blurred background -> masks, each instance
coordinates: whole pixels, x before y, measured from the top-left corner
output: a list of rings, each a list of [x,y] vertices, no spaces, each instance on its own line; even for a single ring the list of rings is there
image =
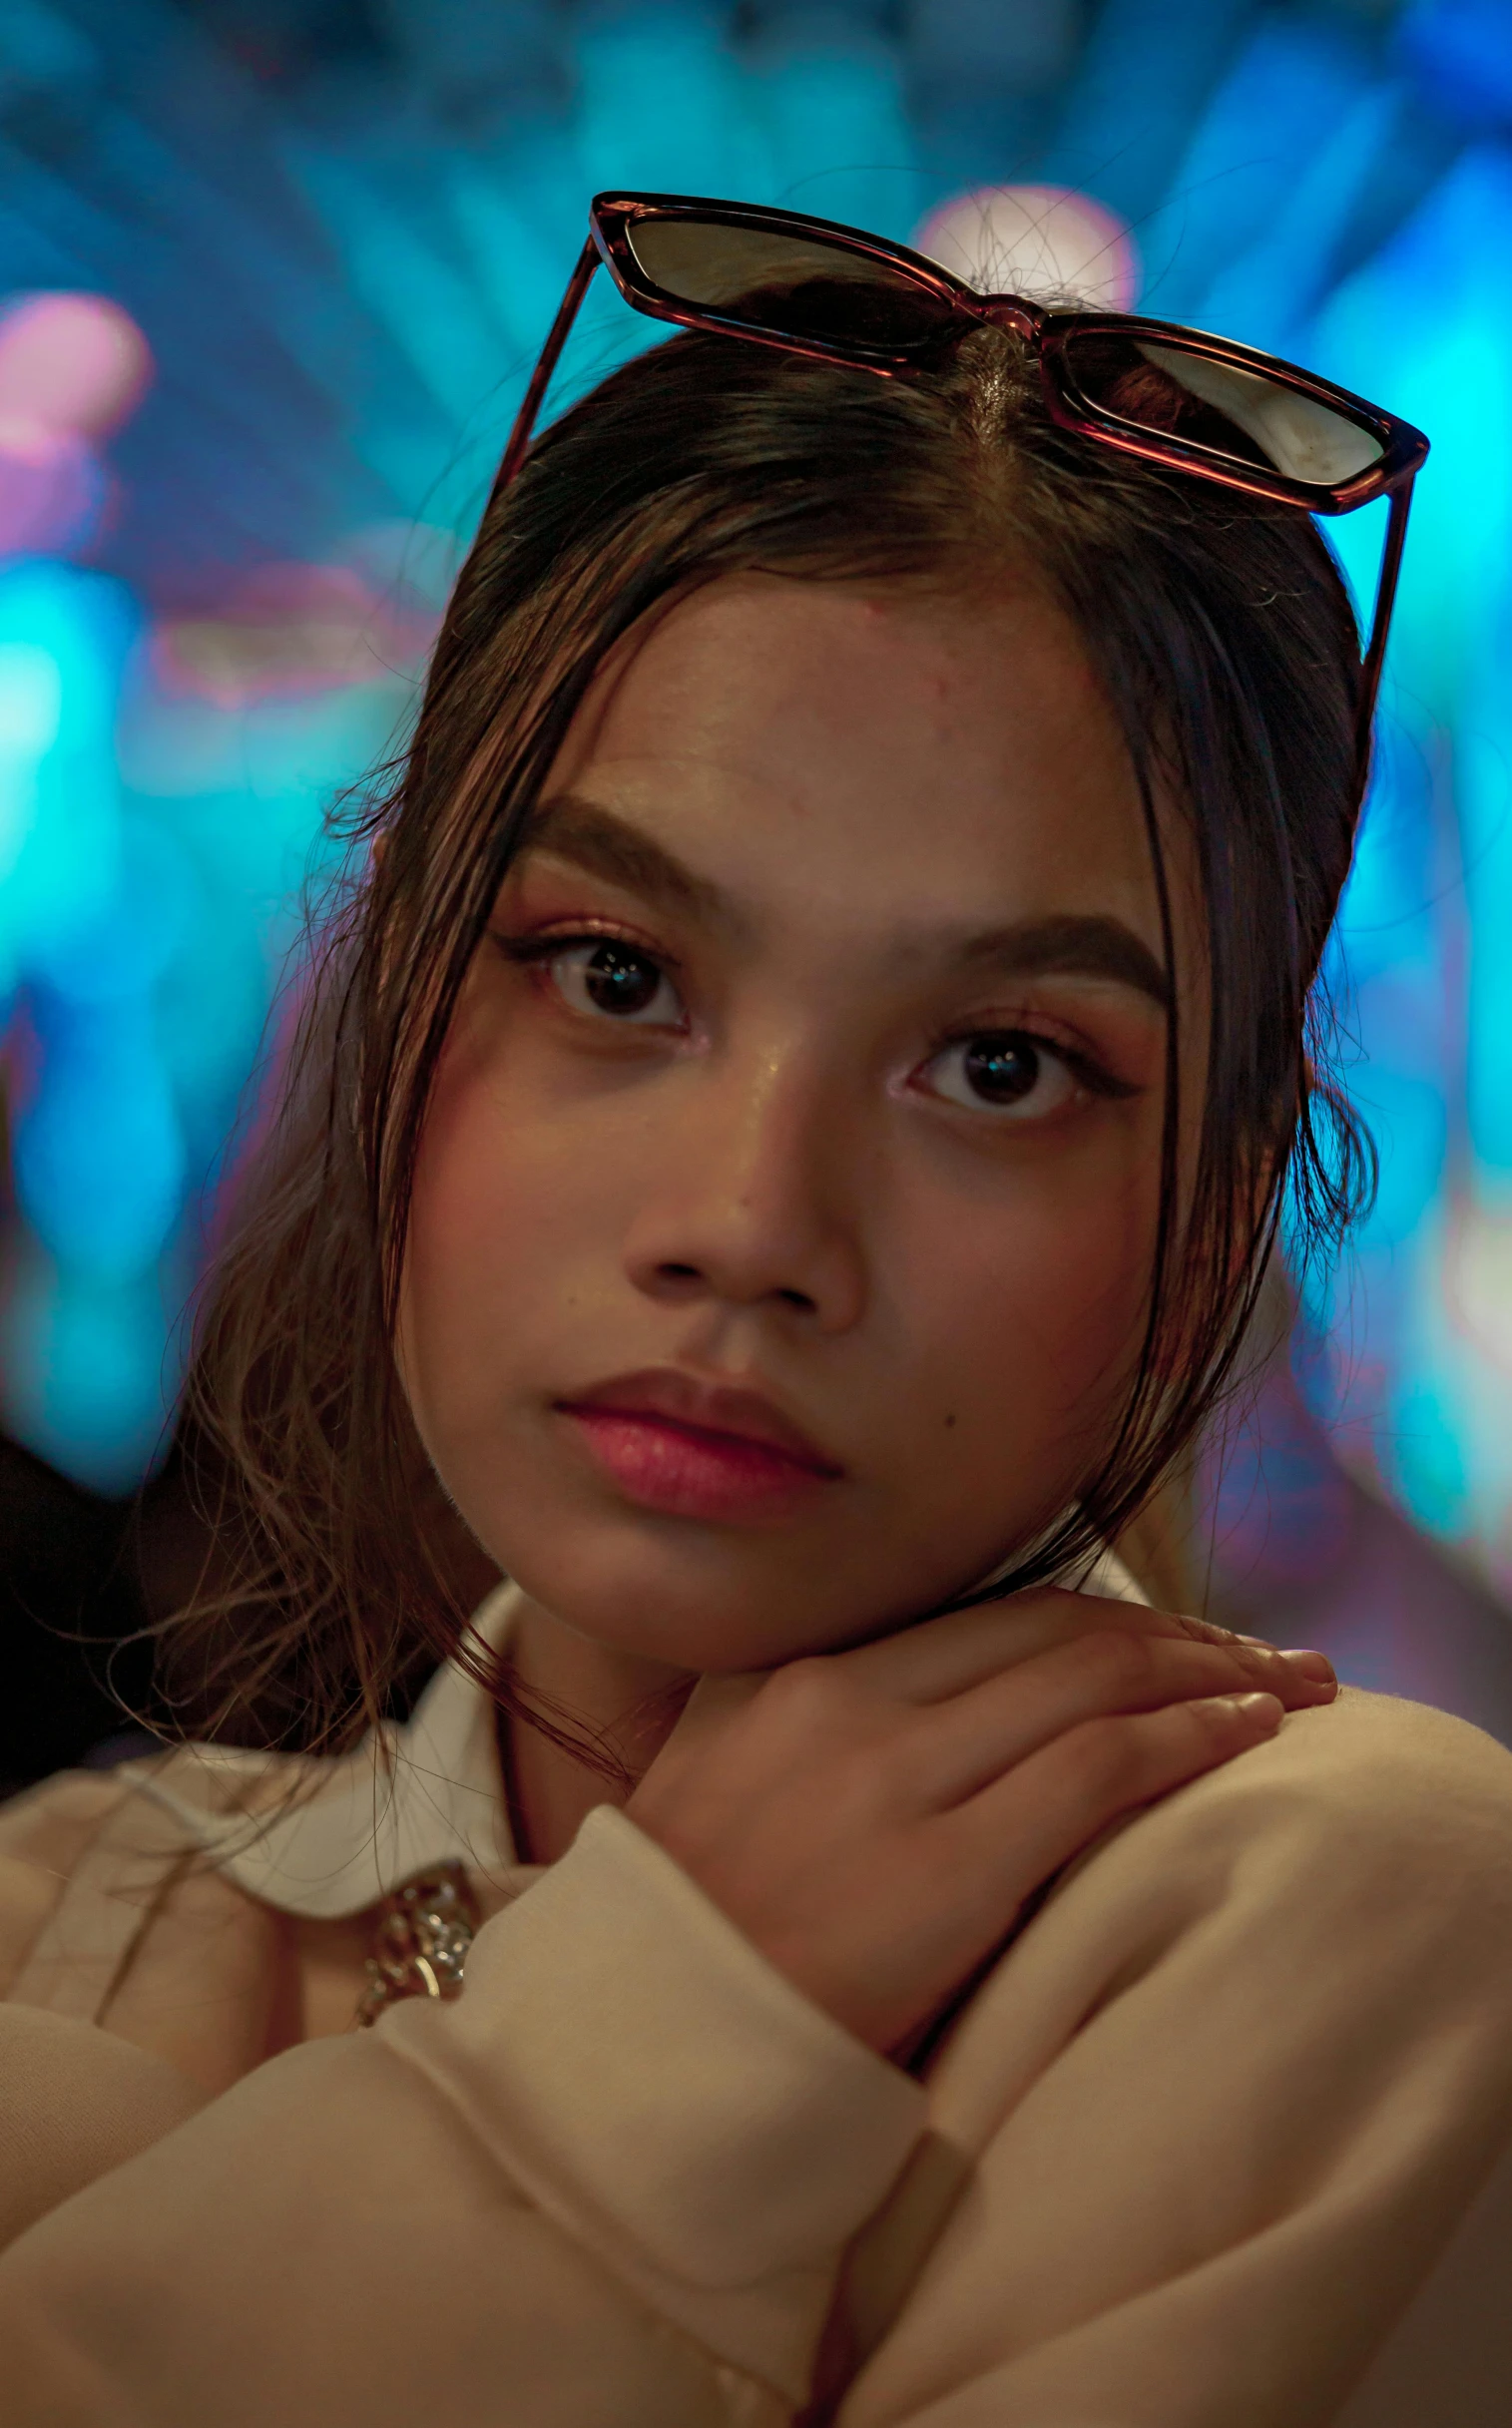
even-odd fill
[[[249,1117],[260,1040],[332,798],[402,739],[423,658],[529,368],[583,238],[589,194],[618,185],[769,200],[913,241],[944,257],[987,224],[1026,284],[1044,274],[1292,355],[1426,427],[1435,449],[1420,483],[1388,673],[1378,768],[1330,970],[1350,1085],[1382,1154],[1379,1201],[1337,1272],[1297,1274],[1263,1379],[1233,1412],[1194,1477],[1181,1552],[1214,1610],[1334,1651],[1347,1675],[1461,1708],[1512,1739],[1512,9],[1506,0],[0,0],[0,1782],[32,1777],[123,1727],[99,1646],[169,1607],[185,1552],[172,1443],[186,1304],[204,1261],[217,1182]],[[597,291],[566,375],[579,384],[655,332]],[[1380,529],[1369,511],[1330,535],[1367,591]],[[127,1700],[145,1691],[141,1646],[113,1672]]]

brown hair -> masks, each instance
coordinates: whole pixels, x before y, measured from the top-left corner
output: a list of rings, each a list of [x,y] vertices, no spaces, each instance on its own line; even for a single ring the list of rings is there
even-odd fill
[[[408,755],[346,821],[349,871],[318,922],[280,1099],[202,1304],[185,1414],[216,1543],[213,1567],[177,1628],[213,1675],[222,1725],[257,1708],[269,1733],[334,1748],[374,1720],[404,1666],[456,1650],[466,1610],[446,1548],[461,1526],[426,1467],[399,1387],[390,1346],[416,1148],[433,1071],[461,981],[564,732],[604,653],[656,603],[738,569],[830,579],[979,581],[1010,554],[1031,563],[1072,615],[1121,723],[1140,784],[1172,958],[1156,792],[1178,800],[1197,840],[1213,978],[1208,1087],[1195,1180],[1179,1217],[1175,1185],[1177,1038],[1172,1020],[1162,1206],[1145,1350],[1120,1425],[1066,1523],[1015,1572],[1027,1584],[1118,1533],[1191,1441],[1227,1375],[1289,1188],[1297,1238],[1324,1247],[1346,1221],[1368,1179],[1368,1155],[1339,1099],[1318,1081],[1317,967],[1352,848],[1359,649],[1351,611],[1333,562],[1309,518],[1126,459],[1057,429],[1018,340],[983,329],[936,371],[896,379],[804,362],[717,336],[683,335],[620,369],[538,440],[516,484],[492,499],[446,615]],[[1172,387],[1163,402],[1172,419],[1208,413]],[[561,1713],[521,1711],[569,1742]]]

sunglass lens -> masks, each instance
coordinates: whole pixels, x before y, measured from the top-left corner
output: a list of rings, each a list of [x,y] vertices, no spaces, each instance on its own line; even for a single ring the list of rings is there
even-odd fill
[[[952,323],[951,305],[905,271],[839,245],[780,232],[682,218],[637,220],[627,230],[630,246],[645,276],[667,295],[737,324],[786,336],[901,353],[922,350]]]
[[[1288,478],[1324,489],[1336,488],[1378,463],[1384,451],[1381,439],[1358,422],[1287,385],[1173,343],[1084,330],[1069,338],[1063,360],[1073,388],[1093,407],[1131,426],[1196,444],[1238,462],[1267,466]]]

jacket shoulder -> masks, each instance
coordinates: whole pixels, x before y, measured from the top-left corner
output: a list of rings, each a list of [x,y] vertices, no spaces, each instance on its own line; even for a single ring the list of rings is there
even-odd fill
[[[1261,1766],[1292,1792],[1343,1814],[1358,1809],[1385,1825],[1395,1815],[1417,1827],[1435,1814],[1457,1825],[1485,1826],[1499,1837],[1512,1826],[1512,1752],[1483,1730],[1460,1718],[1427,1705],[1345,1686],[1332,1705],[1288,1715],[1276,1738],[1260,1750],[1267,1757]]]
[[[1356,1904],[1437,1921],[1497,1914],[1512,1927],[1512,1752],[1471,1723],[1425,1705],[1345,1687],[1333,1704],[1289,1714],[1274,1737],[1200,1779],[1173,1800],[1189,1833],[1206,1839],[1220,1868],[1267,1878],[1276,1892],[1312,1905],[1352,1898]]]

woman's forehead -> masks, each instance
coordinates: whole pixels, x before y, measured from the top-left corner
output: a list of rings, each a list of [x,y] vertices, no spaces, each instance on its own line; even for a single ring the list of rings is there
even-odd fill
[[[868,586],[742,575],[712,585],[669,609],[607,665],[566,741],[545,793],[587,796],[649,831],[705,873],[745,890],[797,883],[847,916],[897,917],[901,904],[936,919],[1111,909],[1159,937],[1158,905],[1139,790],[1115,717],[1097,687],[1073,624],[1029,582],[974,596],[900,583]]]
[[[729,575],[665,606],[635,629],[606,664],[590,695],[589,721],[611,735],[638,733],[676,712],[684,732],[708,733],[746,750],[783,749],[796,722],[799,737],[846,728],[853,748],[866,740],[857,724],[920,751],[999,751],[1010,736],[1017,750],[1081,745],[1123,756],[1117,725],[1098,688],[1079,635],[1063,608],[1029,577],[1006,566],[1000,584],[966,590],[912,579],[870,583],[806,580],[771,574]]]

